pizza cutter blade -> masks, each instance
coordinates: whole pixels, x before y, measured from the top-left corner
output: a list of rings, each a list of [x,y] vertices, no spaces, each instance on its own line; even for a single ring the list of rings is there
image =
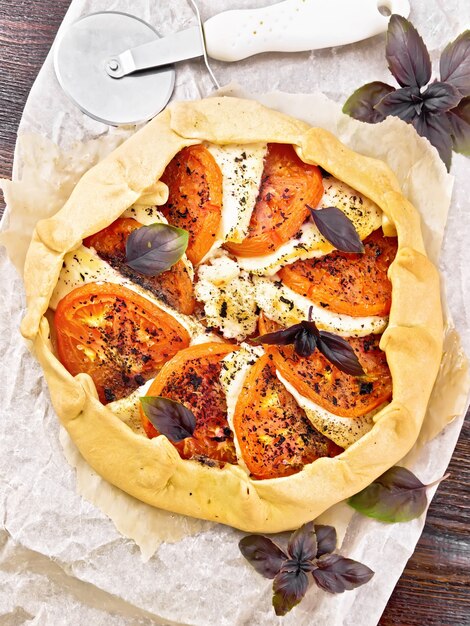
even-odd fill
[[[152,26],[131,15],[117,12],[106,12],[91,14],[77,21],[61,35],[55,47],[54,60],[57,77],[64,90],[83,112],[98,120],[112,125],[131,124],[146,121],[162,110],[170,98],[174,86],[175,74],[172,63],[203,56],[214,85],[219,86],[209,66],[208,58],[229,62],[234,62],[267,51],[292,52],[318,49],[356,42],[383,32],[387,29],[390,14],[397,13],[406,17],[410,10],[409,0],[286,0],[264,8],[224,11],[202,23],[195,0],[189,0],[197,16],[198,25],[160,39]]]
[[[69,97],[84,113],[97,120],[112,125],[122,125],[135,124],[149,120],[164,108],[172,94],[175,80],[175,71],[172,65],[157,69],[142,71],[117,80],[109,75],[106,70],[109,59],[124,50],[159,40],[156,31],[147,23],[134,16],[118,12],[102,12],[89,15],[78,20],[62,33],[55,45],[54,56],[54,64],[56,75],[61,86]]]

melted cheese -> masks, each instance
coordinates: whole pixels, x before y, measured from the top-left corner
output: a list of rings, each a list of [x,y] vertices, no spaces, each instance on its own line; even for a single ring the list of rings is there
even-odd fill
[[[307,220],[302,226],[296,236],[284,244],[276,251],[268,255],[253,257],[238,257],[238,262],[241,268],[259,275],[274,275],[280,268],[297,260],[323,256],[335,249],[323,237],[316,226],[311,220]],[[361,239],[365,239],[370,234],[382,226],[382,212],[377,205],[360,194],[344,183],[333,177],[324,179],[325,192],[317,208],[322,208],[334,206],[343,211],[352,222]]]
[[[316,429],[335,443],[343,448],[347,448],[364,435],[371,430],[374,424],[374,417],[386,404],[374,410],[359,418],[351,418],[341,417],[334,414],[321,407],[307,398],[299,394],[297,390],[277,372],[277,376],[289,393],[291,393],[297,403],[305,412],[308,418]]]
[[[299,323],[303,320],[308,319],[310,307],[312,307],[312,318],[320,329],[329,331],[345,337],[353,336],[357,337],[366,336],[372,333],[382,333],[386,326],[389,318],[377,316],[356,317],[335,313],[314,303],[307,298],[295,292],[277,280],[275,276],[270,278],[253,276],[256,303],[266,314],[268,318],[284,326],[289,326]]]
[[[207,144],[207,148],[217,162],[222,174],[222,203],[221,224],[215,240],[211,248],[202,261],[208,260],[221,245],[227,241],[240,243],[246,237],[251,217],[257,198],[261,181],[267,147],[267,144],[249,144],[243,145],[233,144],[222,146]]]

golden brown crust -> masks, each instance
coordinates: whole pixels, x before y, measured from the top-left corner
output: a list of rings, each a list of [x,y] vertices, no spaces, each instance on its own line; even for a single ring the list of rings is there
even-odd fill
[[[142,501],[167,510],[225,523],[247,531],[274,532],[295,528],[307,520],[313,519],[333,504],[357,492],[406,455],[418,437],[441,358],[443,329],[437,270],[425,255],[417,211],[401,194],[396,178],[384,163],[350,151],[331,134],[265,108],[255,102],[230,98],[215,98],[173,105],[91,170],[80,180],[68,202],[55,216],[38,224],[28,254],[24,273],[29,309],[21,327],[24,336],[32,340],[36,355],[44,368],[53,403],[60,419],[88,463],[107,480]],[[158,180],[167,162],[183,147],[204,140],[220,143],[288,142],[297,146],[302,160],[318,164],[377,203],[387,217],[387,229],[398,231],[399,247],[397,258],[388,271],[394,291],[390,322],[380,345],[386,352],[393,379],[393,401],[376,415],[374,428],[337,458],[321,458],[289,478],[252,481],[241,467],[228,465],[219,469],[183,460],[164,436],[149,440],[135,433],[99,402],[92,380],[84,373],[73,378],[53,355],[45,313],[61,267],[64,254],[78,246],[82,239],[109,224],[133,203],[151,198],[157,205],[165,201],[166,189]]]

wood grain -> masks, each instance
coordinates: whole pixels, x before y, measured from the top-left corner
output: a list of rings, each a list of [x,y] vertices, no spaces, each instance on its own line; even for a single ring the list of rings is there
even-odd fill
[[[467,420],[449,468],[452,476],[441,485],[431,505],[424,531],[413,557],[409,561],[380,621],[380,626],[470,626],[470,547],[468,525],[470,498],[470,422],[467,414]],[[66,0],[45,1],[41,0],[0,0],[0,177],[10,177],[17,129],[29,90],[44,60],[70,2]]]

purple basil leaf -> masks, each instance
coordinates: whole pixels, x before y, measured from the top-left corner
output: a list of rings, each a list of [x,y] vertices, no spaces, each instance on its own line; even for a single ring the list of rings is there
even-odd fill
[[[374,107],[385,117],[390,115],[398,117],[404,121],[409,122],[422,112],[423,100],[418,87],[407,87],[396,90],[387,95],[379,102]]]
[[[461,94],[456,88],[449,84],[437,81],[433,83],[423,92],[422,97],[424,101],[423,108],[426,113],[439,113],[446,112],[457,106],[461,99]]]
[[[280,616],[284,615],[300,602],[305,595],[309,583],[307,574],[299,568],[295,571],[285,571],[281,570],[274,579],[273,586],[273,598],[272,602],[276,615]]]
[[[333,552],[336,549],[337,539],[336,529],[334,527],[325,525],[315,525],[315,529],[317,540],[317,558],[325,554]]]
[[[240,540],[239,547],[242,554],[249,562],[257,572],[267,578],[272,579],[276,576],[287,559],[287,555],[275,544],[269,538],[259,535],[249,535]]]
[[[375,81],[364,85],[356,90],[348,99],[345,103],[342,110],[343,112],[360,121],[371,123],[377,123],[382,121],[386,118],[374,107],[384,96],[396,90],[395,88],[380,81]]]
[[[462,96],[470,96],[470,30],[466,30],[453,41],[448,44],[441,55],[440,62],[440,68],[441,80],[451,84],[460,92]]]
[[[313,522],[308,522],[302,526],[292,534],[289,540],[287,549],[290,557],[298,561],[313,560],[317,554],[317,542]]]
[[[347,590],[351,590],[360,586],[368,582],[373,577],[374,573],[371,569],[361,563],[351,559],[345,558],[336,554],[328,554],[321,557],[316,561],[317,569],[311,571],[315,581],[319,587],[330,593],[342,593]]]
[[[470,157],[470,97],[466,97],[460,101],[459,105],[448,112],[447,116],[450,123],[453,142],[453,150]]]
[[[317,343],[317,337],[307,328],[302,327],[295,335],[294,346],[295,351],[299,356],[304,357],[309,357],[314,351],[316,347]]]
[[[440,157],[449,172],[452,158],[452,139],[451,135],[452,129],[447,114],[424,114],[411,121],[419,135],[427,138],[434,147],[438,150]]]
[[[294,343],[297,333],[302,330],[301,324],[296,324],[286,329],[265,334],[253,339],[256,343],[262,343],[272,345],[289,345]]]
[[[155,223],[148,226],[143,226],[131,232],[126,242],[126,256],[127,264],[136,271],[148,276],[155,276],[169,269],[183,256],[188,244],[189,232],[166,224]]]
[[[339,209],[335,207],[329,207],[318,209],[314,209],[308,207],[315,223],[318,229],[325,239],[337,249],[341,251],[352,253],[364,253],[364,247],[360,238],[351,220]]]
[[[419,33],[411,23],[403,17],[393,14],[389,21],[386,45],[386,57],[391,72],[402,87],[421,87],[427,84],[431,77],[431,60],[427,49]]]
[[[317,346],[321,353],[332,363],[342,371],[353,376],[363,376],[365,373],[354,351],[348,342],[343,338],[331,333],[324,331],[320,331],[320,337],[317,342]]]
[[[176,443],[192,436],[196,425],[196,419],[192,412],[182,404],[169,399],[157,396],[146,396],[140,398],[143,410],[146,416],[160,434],[164,435],[171,441]]]
[[[410,471],[403,467],[395,466],[390,469],[359,493],[349,498],[348,503],[357,511],[366,516],[388,523],[407,522],[420,516],[425,510],[427,505],[426,488],[432,485],[425,485]]]

